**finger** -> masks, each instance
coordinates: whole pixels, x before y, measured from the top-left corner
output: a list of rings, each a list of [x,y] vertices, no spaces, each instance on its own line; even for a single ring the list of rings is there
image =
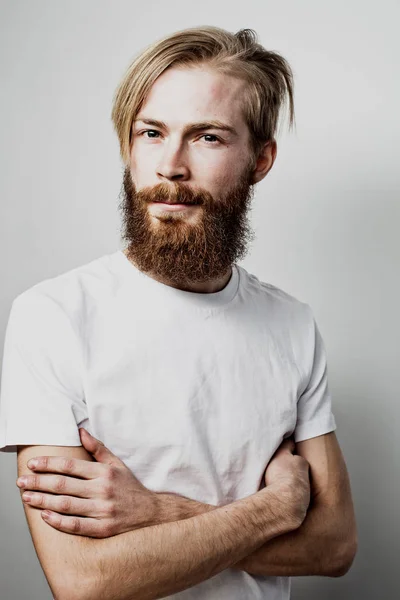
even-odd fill
[[[89,516],[98,518],[102,516],[97,508],[96,503],[90,500],[79,499],[72,496],[54,495],[36,492],[24,492],[22,495],[23,502],[33,507],[42,509],[43,510],[47,509],[59,513],[77,516]]]
[[[90,498],[95,494],[96,489],[92,483],[85,480],[77,479],[60,475],[25,475],[17,480],[17,486],[26,491],[33,490],[47,492],[58,494],[72,495],[77,497]]]
[[[80,459],[68,457],[48,456],[39,456],[29,460],[27,466],[32,470],[36,472],[46,472],[66,474],[75,477],[79,477],[87,479],[94,479],[103,475],[104,473],[104,467],[98,463]]]
[[[90,434],[87,430],[83,428],[79,428],[80,437],[82,445],[95,457],[96,461],[107,464],[114,464],[120,466],[125,464],[115,455],[99,440]]]
[[[93,518],[82,518],[74,516],[68,516],[62,515],[52,512],[42,511],[41,516],[45,522],[57,530],[72,534],[98,538],[108,537],[112,534],[108,525],[103,521]]]

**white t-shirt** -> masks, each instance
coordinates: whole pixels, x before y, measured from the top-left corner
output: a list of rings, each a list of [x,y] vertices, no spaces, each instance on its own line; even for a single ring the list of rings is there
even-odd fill
[[[231,279],[222,291],[206,294],[188,292],[165,285],[140,272],[120,249],[60,275],[38,283],[14,298],[5,337],[0,408],[0,450],[16,452],[16,445],[80,446],[78,427],[83,426],[115,453],[149,490],[175,493],[217,506],[251,495],[264,486],[264,470],[283,439],[293,434],[296,442],[336,430],[328,387],[325,349],[310,306],[234,264]],[[290,577],[254,577],[246,572],[229,568],[209,579],[170,597],[182,600],[288,600],[290,593]]]

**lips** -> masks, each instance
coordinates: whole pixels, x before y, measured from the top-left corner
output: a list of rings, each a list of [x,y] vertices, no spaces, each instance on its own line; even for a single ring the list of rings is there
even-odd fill
[[[188,205],[191,206],[196,205],[196,203],[186,203],[178,202],[160,201],[155,201],[152,203],[159,204],[177,205],[184,206]]]

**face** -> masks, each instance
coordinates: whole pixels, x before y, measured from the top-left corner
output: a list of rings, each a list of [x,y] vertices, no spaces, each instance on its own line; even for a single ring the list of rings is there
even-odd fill
[[[249,132],[243,117],[240,101],[243,82],[231,77],[198,67],[194,68],[170,68],[156,80],[132,127],[130,163],[125,169],[122,192],[123,236],[128,243],[128,257],[143,271],[178,285],[205,282],[222,277],[233,263],[247,254],[247,242],[254,237],[247,216],[253,194],[253,185],[262,171],[254,173],[254,163],[251,159]]]

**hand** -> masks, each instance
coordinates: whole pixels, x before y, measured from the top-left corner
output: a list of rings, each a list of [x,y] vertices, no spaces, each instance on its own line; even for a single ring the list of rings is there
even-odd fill
[[[156,492],[152,492],[142,485],[125,464],[98,440],[89,434],[84,428],[79,429],[82,444],[88,452],[92,454],[97,462],[78,459],[49,456],[34,457],[38,462],[36,468],[31,466],[32,458],[28,463],[28,467],[36,473],[46,473],[25,476],[27,485],[22,486],[18,480],[17,485],[30,493],[30,499],[25,498],[25,492],[22,496],[24,502],[37,509],[47,509],[42,514],[42,518],[51,526],[63,532],[97,538],[108,537],[156,523],[159,506],[159,498]],[[45,515],[49,509],[49,516]]]
[[[310,502],[310,494],[309,463],[302,457],[294,454],[295,450],[295,444],[292,438],[284,440],[275,453],[267,466],[265,473],[265,484],[271,488],[276,488],[277,494],[281,499],[285,510],[289,518],[293,518],[295,523],[301,525],[306,515]]]

